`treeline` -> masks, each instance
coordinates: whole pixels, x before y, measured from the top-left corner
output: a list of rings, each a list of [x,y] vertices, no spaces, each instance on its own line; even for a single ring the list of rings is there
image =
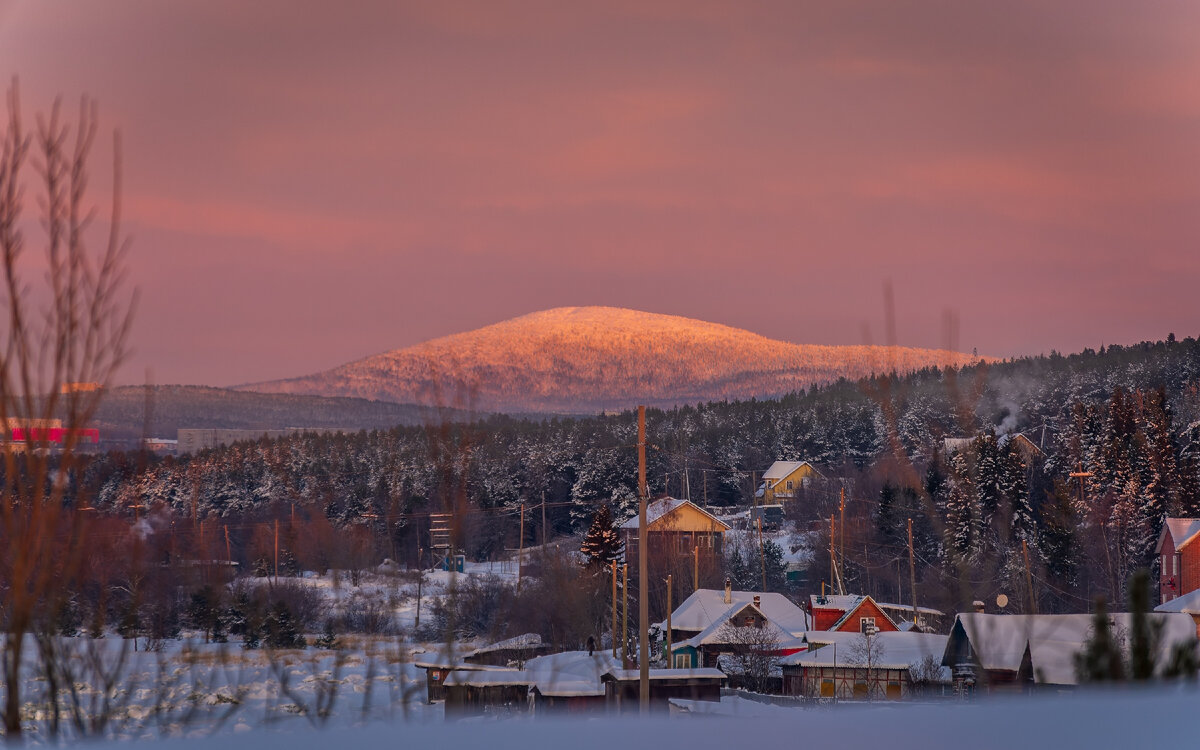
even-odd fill
[[[723,402],[648,412],[650,490],[722,506],[748,502],[760,473],[776,459],[810,460],[828,477],[792,510],[802,526],[821,530],[796,543],[823,548],[829,531],[817,519],[828,519],[841,483],[850,489],[843,530],[843,572],[861,590],[908,598],[906,520],[914,518],[919,597],[948,606],[1002,587],[1016,606],[1032,607],[1058,589],[1045,608],[1084,608],[1092,594],[1113,591],[1129,570],[1149,562],[1148,547],[1164,514],[1193,512],[1200,440],[1200,342],[1168,340],[1015,360],[954,370],[925,369],[906,376],[845,381],[775,400]],[[548,535],[582,532],[599,504],[611,504],[619,522],[634,509],[637,470],[635,416],[626,414],[540,421],[497,416],[483,421],[332,435],[309,434],[245,443],[174,459],[115,453],[94,457],[71,478],[81,501],[112,512],[141,505],[208,519],[269,518],[300,508],[340,526],[368,528],[401,560],[427,547],[427,512],[456,512],[455,540],[470,556],[484,560],[518,544],[517,509],[523,501],[531,511],[544,502]],[[944,438],[988,435],[956,458],[944,451]],[[1020,432],[1038,449],[1036,457],[1014,457],[1008,435]],[[809,586],[831,580],[827,555],[816,551]],[[524,530],[526,545],[541,535],[541,515],[530,513]],[[1087,476],[1082,504],[1067,474],[1082,467]],[[885,485],[897,500],[892,511],[882,512]],[[1022,595],[1034,577],[1034,599]]]

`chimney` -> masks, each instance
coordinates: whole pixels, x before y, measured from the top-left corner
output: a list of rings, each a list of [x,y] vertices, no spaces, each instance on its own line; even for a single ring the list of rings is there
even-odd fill
[[[724,604],[732,604],[732,587],[731,580],[728,576],[725,581],[724,600]]]
[[[975,613],[985,613],[985,606],[983,601],[979,600],[972,601],[972,607]]]
[[[753,597],[753,603],[756,608],[761,608],[761,598],[758,594]]]

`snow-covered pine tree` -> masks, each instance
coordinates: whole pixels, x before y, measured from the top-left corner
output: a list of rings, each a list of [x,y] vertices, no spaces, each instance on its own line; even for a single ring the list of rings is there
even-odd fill
[[[591,524],[580,548],[580,552],[586,557],[586,567],[603,570],[614,560],[619,559],[623,552],[623,544],[614,525],[609,504],[602,504],[594,514]]]

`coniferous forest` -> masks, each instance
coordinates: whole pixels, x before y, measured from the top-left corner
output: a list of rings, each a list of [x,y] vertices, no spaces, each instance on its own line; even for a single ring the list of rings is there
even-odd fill
[[[1131,572],[1155,565],[1154,547],[1165,516],[1200,514],[1200,341],[1170,337],[1161,341],[1000,362],[838,383],[774,400],[721,402],[648,411],[648,476],[651,495],[668,494],[715,506],[749,505],[760,473],[776,460],[810,460],[823,475],[786,508],[798,531],[787,541],[794,560],[806,560],[808,592],[831,580],[829,516],[838,516],[834,545],[845,587],[888,601],[910,602],[908,525],[911,518],[918,603],[950,611],[1004,593],[1016,611],[1086,611],[1097,595],[1121,602]],[[226,529],[246,565],[266,546],[263,524],[283,520],[285,553],[306,565],[318,536],[355,540],[364,563],[388,557],[414,565],[425,551],[430,512],[453,512],[455,545],[475,560],[493,559],[518,545],[519,507],[528,507],[523,544],[586,533],[598,508],[608,505],[617,524],[636,511],[636,426],[633,412],[584,418],[537,421],[493,415],[479,420],[341,434],[312,434],[249,442],[178,458],[114,452],[91,457],[71,474],[73,502],[131,515],[136,506],[151,524],[184,517]]]

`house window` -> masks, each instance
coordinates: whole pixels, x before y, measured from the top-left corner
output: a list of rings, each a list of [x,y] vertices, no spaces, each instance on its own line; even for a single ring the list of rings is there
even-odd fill
[[[791,490],[794,488],[793,481],[789,480],[786,482],[786,486],[787,490]]]
[[[860,617],[860,633],[867,633],[868,627],[875,628],[876,621],[874,617]]]
[[[674,654],[674,667],[678,669],[686,669],[691,668],[691,658],[689,654],[685,652],[678,652]]]
[[[702,534],[697,536],[696,540],[697,546],[710,548],[713,546],[712,535],[708,534]]]
[[[1174,555],[1172,558],[1172,575],[1178,575],[1179,559],[1178,555]]]
[[[820,696],[824,698],[830,698],[834,697],[835,689],[835,684],[833,679],[823,679],[821,682]]]
[[[1164,576],[1169,574],[1168,558],[1168,554],[1163,554],[1162,557],[1161,569]]]
[[[750,627],[755,625],[755,619],[753,615],[748,615],[743,618],[742,626],[746,627]]]

